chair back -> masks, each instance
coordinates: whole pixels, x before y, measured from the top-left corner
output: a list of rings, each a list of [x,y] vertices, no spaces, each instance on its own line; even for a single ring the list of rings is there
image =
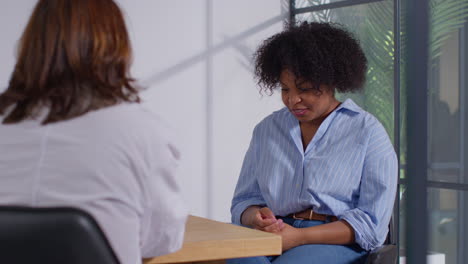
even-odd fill
[[[392,216],[389,225],[389,231],[385,243],[380,247],[375,249],[370,252],[367,258],[366,264],[396,264],[398,259],[398,249],[396,243],[396,226]]]
[[[93,264],[119,264],[118,260],[104,234],[92,216],[80,209],[63,207],[59,208],[37,208],[10,206],[0,206],[0,263],[28,264],[32,263],[51,264]]]

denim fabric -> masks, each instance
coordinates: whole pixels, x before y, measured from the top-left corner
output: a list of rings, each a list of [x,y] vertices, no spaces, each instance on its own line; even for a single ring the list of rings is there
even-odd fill
[[[365,263],[368,253],[356,244],[350,245],[334,245],[312,244],[296,247],[284,252],[281,256],[258,257],[231,259],[226,261],[227,264],[297,264],[355,264]],[[324,222],[320,221],[297,220],[289,218],[282,218],[284,222],[298,228],[304,228],[324,224]]]

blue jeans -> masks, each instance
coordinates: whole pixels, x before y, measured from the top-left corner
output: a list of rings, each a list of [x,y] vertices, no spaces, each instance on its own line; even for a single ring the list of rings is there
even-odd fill
[[[292,264],[299,263],[316,264],[352,264],[365,263],[368,254],[369,253],[356,244],[350,245],[337,245],[315,244],[309,244],[296,247],[286,251],[281,256],[259,257],[255,257],[234,259],[230,259],[225,262],[228,264]],[[303,228],[323,224],[326,222],[320,221],[297,220],[290,218],[282,218],[284,222],[298,228]]]

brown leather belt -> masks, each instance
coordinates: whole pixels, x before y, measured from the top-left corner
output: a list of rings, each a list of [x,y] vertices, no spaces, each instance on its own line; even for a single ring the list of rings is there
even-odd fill
[[[297,213],[291,214],[285,217],[287,217],[292,218],[300,220],[308,220],[327,221],[333,222],[338,220],[336,216],[331,215],[321,214],[315,213],[312,209],[308,209]]]

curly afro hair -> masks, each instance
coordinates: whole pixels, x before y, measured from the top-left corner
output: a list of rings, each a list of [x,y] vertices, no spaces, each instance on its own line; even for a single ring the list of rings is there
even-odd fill
[[[322,84],[332,87],[339,92],[354,92],[359,90],[364,86],[367,69],[367,60],[357,40],[346,30],[337,24],[310,22],[303,22],[297,26],[291,26],[287,29],[265,40],[254,55],[255,63],[255,76],[262,91],[273,93],[274,89],[278,87],[282,70],[289,70],[299,79],[312,83],[316,89]]]

